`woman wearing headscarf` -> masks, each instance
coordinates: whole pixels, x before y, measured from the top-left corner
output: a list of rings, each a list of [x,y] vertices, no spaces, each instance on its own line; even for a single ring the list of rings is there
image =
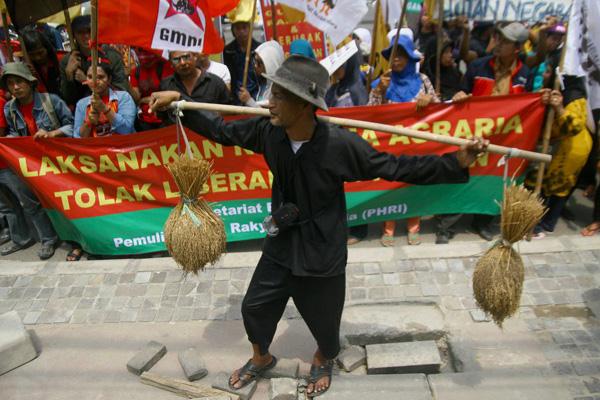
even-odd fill
[[[585,85],[582,77],[568,76],[563,77],[564,88],[562,92],[556,90],[542,89],[542,103],[551,106],[555,112],[555,118],[552,128],[552,138],[557,144],[557,149],[545,175],[542,186],[544,199],[548,210],[534,231],[535,238],[545,238],[545,232],[553,232],[562,211],[576,183],[580,173],[586,163],[592,148],[592,137],[586,125],[587,119],[587,106]]]
[[[316,58],[314,51],[309,41],[302,39],[297,39],[291,42],[290,49],[290,55],[300,55],[314,59]]]
[[[332,84],[325,95],[325,101],[328,107],[346,107],[359,106],[367,104],[368,98],[367,92],[362,80],[360,70],[360,64],[361,54],[357,52],[332,74],[332,79],[335,83]],[[364,239],[367,235],[368,231],[368,225],[360,225],[349,228],[349,236],[347,242],[348,245],[353,245]]]
[[[414,45],[410,38],[402,34],[398,38],[398,44],[394,59],[390,61],[391,69],[373,82],[368,104],[375,105],[390,103],[396,103],[415,102],[418,111],[433,102],[440,102],[428,77],[424,74],[417,72],[417,63],[421,60],[415,51]],[[420,228],[420,217],[408,218],[408,245],[417,245],[421,243],[419,234]],[[381,242],[384,247],[394,246],[394,234],[396,221],[385,221]],[[389,60],[391,56],[393,43],[388,48],[382,51],[382,55]]]
[[[256,98],[252,98],[250,94],[246,88],[241,87],[238,96],[241,102],[245,105],[251,107],[260,107],[267,104],[271,93],[272,82],[264,78],[262,74],[274,74],[284,60],[284,52],[281,46],[277,41],[272,40],[263,43],[256,48],[253,59],[254,65],[254,69],[258,83],[258,90]]]

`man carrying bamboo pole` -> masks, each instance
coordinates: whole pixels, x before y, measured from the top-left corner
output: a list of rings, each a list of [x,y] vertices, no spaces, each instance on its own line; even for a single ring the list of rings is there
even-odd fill
[[[290,56],[273,75],[263,75],[274,83],[269,103],[270,118],[260,117],[225,124],[221,117],[204,111],[186,111],[181,121],[188,127],[223,145],[236,145],[263,154],[273,174],[272,213],[265,221],[266,238],[261,257],[242,304],[242,312],[245,328],[253,350],[252,358],[230,376],[231,389],[238,389],[261,377],[265,371],[275,366],[277,359],[268,352],[278,324],[290,296],[314,337],[318,347],[313,357],[307,394],[312,398],[326,392],[331,384],[333,361],[340,349],[339,332],[345,293],[345,269],[347,258],[347,223],[344,182],[379,178],[416,184],[463,183],[469,179],[468,166],[487,150],[488,141],[476,137],[457,152],[438,156],[396,156],[376,151],[365,140],[341,127],[317,121],[316,109],[327,110],[324,98],[329,82],[328,72],[317,61],[301,56]],[[173,102],[186,98],[177,92],[152,93],[151,106],[154,110],[165,110]]]

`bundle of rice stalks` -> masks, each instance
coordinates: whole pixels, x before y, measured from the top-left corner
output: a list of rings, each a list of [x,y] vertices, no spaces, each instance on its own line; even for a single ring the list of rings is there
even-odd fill
[[[476,301],[481,309],[492,317],[500,327],[505,319],[515,314],[519,306],[524,278],[524,266],[520,255],[513,249],[512,245],[527,236],[539,222],[545,213],[545,207],[537,196],[523,187],[513,184],[505,189],[501,213],[501,231],[502,239],[495,244],[481,257],[476,266],[473,277],[473,289]]]
[[[195,274],[207,264],[214,264],[225,250],[226,238],[223,222],[213,211],[209,205],[203,198],[199,197],[204,185],[212,171],[212,163],[205,160],[192,159],[187,156],[180,156],[180,158],[167,166],[175,181],[181,193],[181,201],[172,211],[164,226],[165,242],[169,253],[185,272],[191,272]]]

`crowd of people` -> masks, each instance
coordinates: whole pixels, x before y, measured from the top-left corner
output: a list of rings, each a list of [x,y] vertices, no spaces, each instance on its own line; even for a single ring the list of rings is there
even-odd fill
[[[360,50],[333,73],[325,99],[328,107],[346,107],[392,103],[413,103],[418,111],[438,102],[467,102],[471,96],[495,96],[540,91],[541,102],[554,110],[555,118],[552,132],[554,157],[544,177],[542,194],[549,210],[532,235],[540,239],[555,229],[558,219],[568,213],[565,205],[575,189],[581,188],[588,197],[595,199],[594,219],[581,233],[588,236],[600,231],[600,191],[595,188],[597,129],[589,123],[600,119],[600,110],[589,111],[582,77],[561,76],[562,90],[552,90],[566,32],[563,22],[550,18],[528,27],[520,22],[503,23],[477,22],[473,25],[465,18],[457,18],[439,25],[423,14],[416,29],[389,30],[388,38],[390,45],[381,53],[390,67],[379,76],[371,76],[373,68],[368,62],[371,51],[371,31],[357,28],[352,36]],[[244,80],[246,51],[251,30],[249,22],[237,21],[230,26],[234,39],[225,46],[221,64],[207,55],[184,51],[170,51],[167,59],[155,50],[104,45],[100,46],[97,72],[92,71],[90,40],[91,21],[89,16],[77,16],[71,23],[74,40],[71,52],[64,51],[51,28],[39,23],[19,32],[28,55],[28,62],[8,62],[2,65],[0,103],[4,110],[0,115],[0,136],[31,136],[37,140],[56,137],[82,138],[129,134],[158,128],[170,123],[150,111],[149,104],[152,93],[166,90],[179,92],[194,101],[266,108],[271,96],[271,83],[262,74],[273,74],[285,60],[284,48],[275,40],[261,42],[252,37],[252,58]],[[1,255],[7,255],[33,245],[36,238],[41,242],[39,258],[50,258],[60,240],[35,194],[4,164],[0,169]],[[456,226],[463,214],[436,215],[436,244],[447,244],[456,233]],[[493,215],[471,215],[471,228],[485,240],[493,240]],[[407,219],[408,245],[420,245],[420,217]],[[395,245],[396,221],[385,221],[381,234],[381,245]],[[292,43],[290,53],[316,58],[309,42],[300,38]],[[348,244],[353,245],[366,237],[368,227],[364,225],[349,229]],[[437,91],[437,31],[442,30],[443,42],[440,55],[439,91]],[[73,243],[66,260],[78,261],[84,252],[77,243]]]

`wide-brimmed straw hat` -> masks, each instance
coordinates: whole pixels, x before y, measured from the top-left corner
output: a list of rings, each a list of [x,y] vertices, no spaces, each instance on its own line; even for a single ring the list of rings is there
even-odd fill
[[[265,78],[280,86],[295,95],[326,111],[328,110],[324,97],[329,86],[329,73],[320,63],[313,59],[298,55],[290,55],[273,74],[262,74]]]

